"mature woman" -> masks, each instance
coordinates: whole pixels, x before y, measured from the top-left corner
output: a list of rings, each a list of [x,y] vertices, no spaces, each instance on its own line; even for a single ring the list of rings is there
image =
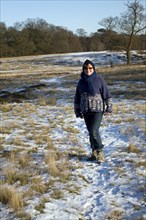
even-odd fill
[[[83,65],[81,76],[81,78],[78,83],[77,85],[75,97],[74,102],[74,108],[76,116],[77,117],[84,118],[87,129],[89,133],[90,142],[92,151],[92,154],[89,160],[96,160],[100,163],[105,161],[104,160],[103,146],[99,130],[101,123],[103,115],[103,114],[106,115],[112,112],[112,100],[111,95],[104,80],[101,77],[101,76],[96,73],[95,68],[95,67],[92,61],[88,60],[86,60]]]

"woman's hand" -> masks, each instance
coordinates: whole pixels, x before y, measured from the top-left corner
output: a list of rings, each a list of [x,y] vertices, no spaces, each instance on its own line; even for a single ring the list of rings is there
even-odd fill
[[[109,116],[113,113],[107,112],[106,112],[105,111],[104,116]]]

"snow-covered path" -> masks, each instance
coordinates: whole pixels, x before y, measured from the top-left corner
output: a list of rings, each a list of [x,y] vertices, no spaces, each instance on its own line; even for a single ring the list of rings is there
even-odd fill
[[[125,149],[127,148],[129,141],[124,135],[120,133],[119,126],[112,123],[108,123],[108,119],[103,119],[103,123],[101,130],[102,139],[105,146],[104,150],[106,159],[105,163],[100,165],[95,162],[90,162],[86,161],[86,155],[90,155],[90,149],[88,141],[88,134],[82,119],[75,119],[73,115],[67,120],[66,118],[66,123],[70,123],[70,121],[74,121],[74,127],[79,128],[80,132],[77,136],[79,144],[85,151],[85,155],[77,155],[81,157],[73,156],[70,160],[75,164],[76,168],[72,173],[77,178],[75,180],[80,188],[79,194],[66,194],[63,199],[57,200],[53,200],[45,205],[44,213],[33,219],[42,220],[56,220],[60,219],[65,220],[106,220],[110,219],[113,220],[124,219],[128,220],[141,218],[142,219],[146,219],[146,210],[144,202],[144,195],[145,179],[144,177],[145,171],[142,165],[139,169],[133,166],[130,159],[141,160],[136,153],[128,153]],[[66,145],[64,150],[68,150],[69,145]],[[72,154],[76,154],[76,151],[72,151]],[[140,176],[140,172],[144,174]]]
[[[4,117],[7,117],[7,123],[15,123],[15,128],[11,134],[6,134],[6,139],[5,148],[18,149],[18,145],[12,144],[15,137],[19,136],[19,139],[25,140],[25,144],[22,148],[27,150],[32,147],[38,149],[38,153],[34,154],[37,166],[44,168],[44,160],[42,156],[45,150],[46,141],[39,146],[30,140],[32,127],[35,126],[35,132],[33,136],[41,133],[45,126],[52,130],[47,131],[46,136],[50,135],[56,148],[70,156],[67,160],[73,165],[70,171],[71,175],[71,179],[66,183],[56,181],[55,188],[60,190],[63,195],[61,198],[54,198],[50,197],[50,189],[46,194],[41,197],[36,195],[33,200],[29,199],[27,201],[26,212],[30,214],[32,220],[120,220],[125,220],[146,219],[145,196],[145,180],[146,175],[144,166],[145,160],[145,136],[139,124],[139,117],[144,117],[129,110],[133,107],[130,104],[127,112],[131,111],[129,117],[126,112],[120,124],[120,111],[114,114],[110,117],[104,117],[100,131],[105,146],[104,150],[106,159],[104,163],[100,165],[95,162],[87,162],[86,157],[91,153],[90,149],[87,130],[84,123],[83,119],[76,119],[73,110],[73,106],[59,106],[37,106],[37,108],[32,104],[25,104],[13,104],[13,113],[6,112]],[[43,212],[36,210],[36,206],[44,198],[49,196],[50,200],[45,202]],[[3,205],[2,210],[2,219],[7,219],[11,216],[8,210]],[[133,140],[133,144],[138,151],[133,151],[127,148]],[[48,174],[42,173],[43,177],[48,181]],[[120,104],[128,106],[125,100]],[[28,117],[28,113],[31,120],[29,125]],[[13,115],[14,112],[21,112],[16,115]],[[76,133],[71,129],[77,129]],[[25,131],[29,130],[27,136]],[[32,112],[30,115],[30,108]]]

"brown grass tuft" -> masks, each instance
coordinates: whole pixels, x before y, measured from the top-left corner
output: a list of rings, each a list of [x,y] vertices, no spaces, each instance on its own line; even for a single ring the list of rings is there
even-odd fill
[[[23,153],[25,154],[21,154],[18,159],[19,165],[23,168],[27,167],[30,163],[31,160],[32,162],[32,157],[27,153]]]
[[[129,142],[129,146],[127,147],[127,151],[130,153],[138,153],[136,154],[141,153],[141,151],[138,147],[137,145],[136,147],[136,144],[132,142]]]
[[[18,211],[22,210],[23,206],[24,208],[24,203],[22,197],[22,195],[15,190],[17,189],[6,187],[8,186],[1,186],[0,191],[0,201],[4,204],[8,204],[10,207],[11,208],[15,211],[17,212]]]
[[[57,167],[56,162],[57,158],[58,158],[56,153],[55,150],[49,150],[51,151],[47,151],[47,153],[45,155],[45,161],[48,167],[48,171],[50,174],[51,175],[55,177],[56,176],[59,174],[59,171]]]
[[[42,179],[41,176],[39,176],[32,179],[31,191],[32,190],[38,193],[42,194],[46,192],[47,190],[47,188]]]

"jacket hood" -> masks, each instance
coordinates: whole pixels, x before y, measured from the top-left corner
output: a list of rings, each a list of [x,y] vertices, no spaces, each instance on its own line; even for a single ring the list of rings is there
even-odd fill
[[[93,67],[93,68],[95,72],[95,67],[94,63],[90,60],[86,59],[83,65],[82,69],[83,71],[85,67],[89,64]]]

